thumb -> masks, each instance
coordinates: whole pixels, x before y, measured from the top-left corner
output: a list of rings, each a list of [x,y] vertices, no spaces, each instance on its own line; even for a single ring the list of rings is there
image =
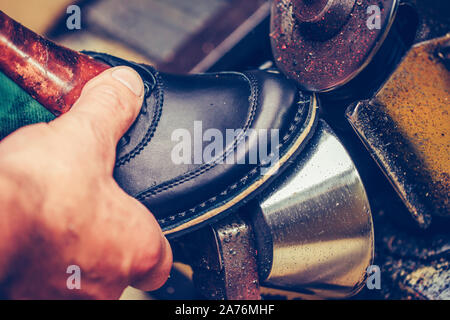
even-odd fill
[[[144,93],[144,87],[142,79],[136,71],[128,67],[117,67],[106,70],[88,82],[84,87],[79,98],[75,103],[70,111],[60,117],[52,122],[52,126],[60,126],[64,129],[75,124],[80,131],[89,128],[88,133],[93,132],[98,143],[110,145],[111,142],[115,148],[118,141],[125,133],[134,121],[139,113],[142,104]],[[79,132],[81,136],[83,132]]]

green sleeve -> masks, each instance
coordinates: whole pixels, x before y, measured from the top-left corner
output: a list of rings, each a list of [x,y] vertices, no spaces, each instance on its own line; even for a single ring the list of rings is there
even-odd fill
[[[52,114],[10,79],[2,73],[0,71],[0,140],[19,128],[31,124],[41,122],[48,122],[55,118],[53,114]]]

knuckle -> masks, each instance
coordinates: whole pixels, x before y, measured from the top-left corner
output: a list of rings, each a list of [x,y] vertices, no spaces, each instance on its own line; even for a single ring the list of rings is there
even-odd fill
[[[147,259],[146,259],[149,266],[151,268],[155,267],[161,260],[163,253],[163,247],[161,239],[157,239],[159,240],[153,242],[153,244],[148,250],[147,255]]]
[[[105,84],[101,84],[97,86],[96,85],[95,90],[90,90],[88,94],[90,99],[96,103],[107,107],[116,106],[122,105],[122,101],[119,89],[111,85]]]
[[[112,118],[118,118],[123,119],[129,122],[133,119],[135,113],[135,109],[134,105],[137,100],[130,96],[130,93],[120,87],[115,86],[110,84],[99,84],[94,88],[87,93],[87,98],[89,102],[103,109],[102,112],[106,113]]]
[[[137,269],[137,274],[144,274],[156,267],[161,261],[163,256],[163,249],[164,249],[162,241],[159,238],[151,243],[151,245],[147,247],[145,251],[138,260]]]

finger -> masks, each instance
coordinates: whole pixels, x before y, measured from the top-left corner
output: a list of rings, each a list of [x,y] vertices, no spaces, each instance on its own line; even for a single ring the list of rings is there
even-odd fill
[[[127,238],[129,239],[126,245],[127,250],[132,251],[132,260],[130,264],[129,273],[130,284],[142,290],[150,291],[158,288],[165,283],[169,276],[172,265],[172,251],[169,243],[163,234],[159,224],[151,212],[137,200],[128,196],[122,191],[124,195],[120,197],[120,201],[125,207],[125,211],[129,213],[128,221],[135,220],[131,227],[132,229]]]
[[[91,80],[85,85],[79,98],[75,103],[70,111],[50,123],[54,127],[60,128],[62,131],[68,130],[77,132],[81,139],[85,140],[90,138],[85,136],[86,133],[100,145],[115,146],[119,140],[135,120],[141,107],[144,93],[144,87],[142,79],[136,71],[128,67],[115,67],[107,70]]]
[[[151,291],[159,289],[167,280],[170,274],[171,269],[173,264],[173,258],[171,249],[168,240],[164,237],[164,245],[159,263],[158,263],[150,270],[145,274],[141,276],[135,278],[135,280],[130,284],[134,287],[146,291]]]

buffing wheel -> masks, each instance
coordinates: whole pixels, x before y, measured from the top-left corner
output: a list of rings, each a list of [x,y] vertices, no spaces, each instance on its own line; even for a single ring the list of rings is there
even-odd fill
[[[286,75],[295,80],[305,90],[320,92],[326,92],[341,87],[357,76],[370,62],[380,48],[390,29],[398,6],[398,0],[380,0],[376,1],[360,0],[274,0],[271,21],[271,41],[276,64]],[[375,4],[380,10],[379,23],[380,28],[368,28],[368,22],[373,14],[368,8]]]

